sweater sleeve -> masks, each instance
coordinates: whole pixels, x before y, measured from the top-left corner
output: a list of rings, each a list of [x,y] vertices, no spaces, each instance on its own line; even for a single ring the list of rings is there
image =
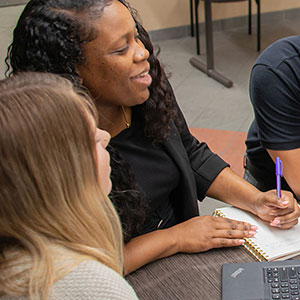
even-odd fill
[[[51,299],[71,300],[94,300],[98,299],[105,300],[138,300],[137,296],[132,288],[126,280],[113,270],[97,261],[85,261],[76,267],[62,279],[55,283],[53,287]]]

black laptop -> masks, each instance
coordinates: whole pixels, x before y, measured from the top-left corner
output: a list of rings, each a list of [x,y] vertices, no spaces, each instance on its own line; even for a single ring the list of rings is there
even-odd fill
[[[285,260],[287,261],[265,262],[242,263],[224,264],[222,267],[222,300],[270,300],[277,299],[300,300],[300,260]]]

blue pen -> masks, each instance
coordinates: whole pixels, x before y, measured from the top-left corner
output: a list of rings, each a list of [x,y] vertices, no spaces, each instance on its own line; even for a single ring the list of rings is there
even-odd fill
[[[277,197],[280,198],[281,196],[281,182],[282,172],[283,168],[282,163],[279,157],[276,157],[276,183],[277,193]]]

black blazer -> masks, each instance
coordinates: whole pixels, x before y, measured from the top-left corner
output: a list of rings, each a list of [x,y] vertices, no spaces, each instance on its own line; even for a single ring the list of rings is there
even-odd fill
[[[201,143],[191,134],[181,111],[178,106],[178,110],[181,118],[181,129],[177,128],[173,121],[171,124],[172,131],[164,145],[166,149],[177,165],[181,173],[181,180],[179,184],[178,191],[174,204],[175,214],[177,221],[180,222],[184,221],[193,217],[199,215],[197,200],[203,200],[209,187],[216,177],[223,169],[229,165],[218,156],[211,151],[206,143]]]

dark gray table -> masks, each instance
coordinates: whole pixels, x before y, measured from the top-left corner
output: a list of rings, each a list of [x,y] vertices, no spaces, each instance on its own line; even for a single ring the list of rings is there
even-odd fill
[[[135,290],[140,300],[166,300],[170,299],[191,300],[205,300],[209,299],[214,300],[221,300],[221,267],[224,263],[247,262],[257,261],[242,247],[229,248],[215,249],[203,253],[193,254],[178,254],[149,264],[129,275],[126,278]],[[294,259],[300,259],[299,255]]]

